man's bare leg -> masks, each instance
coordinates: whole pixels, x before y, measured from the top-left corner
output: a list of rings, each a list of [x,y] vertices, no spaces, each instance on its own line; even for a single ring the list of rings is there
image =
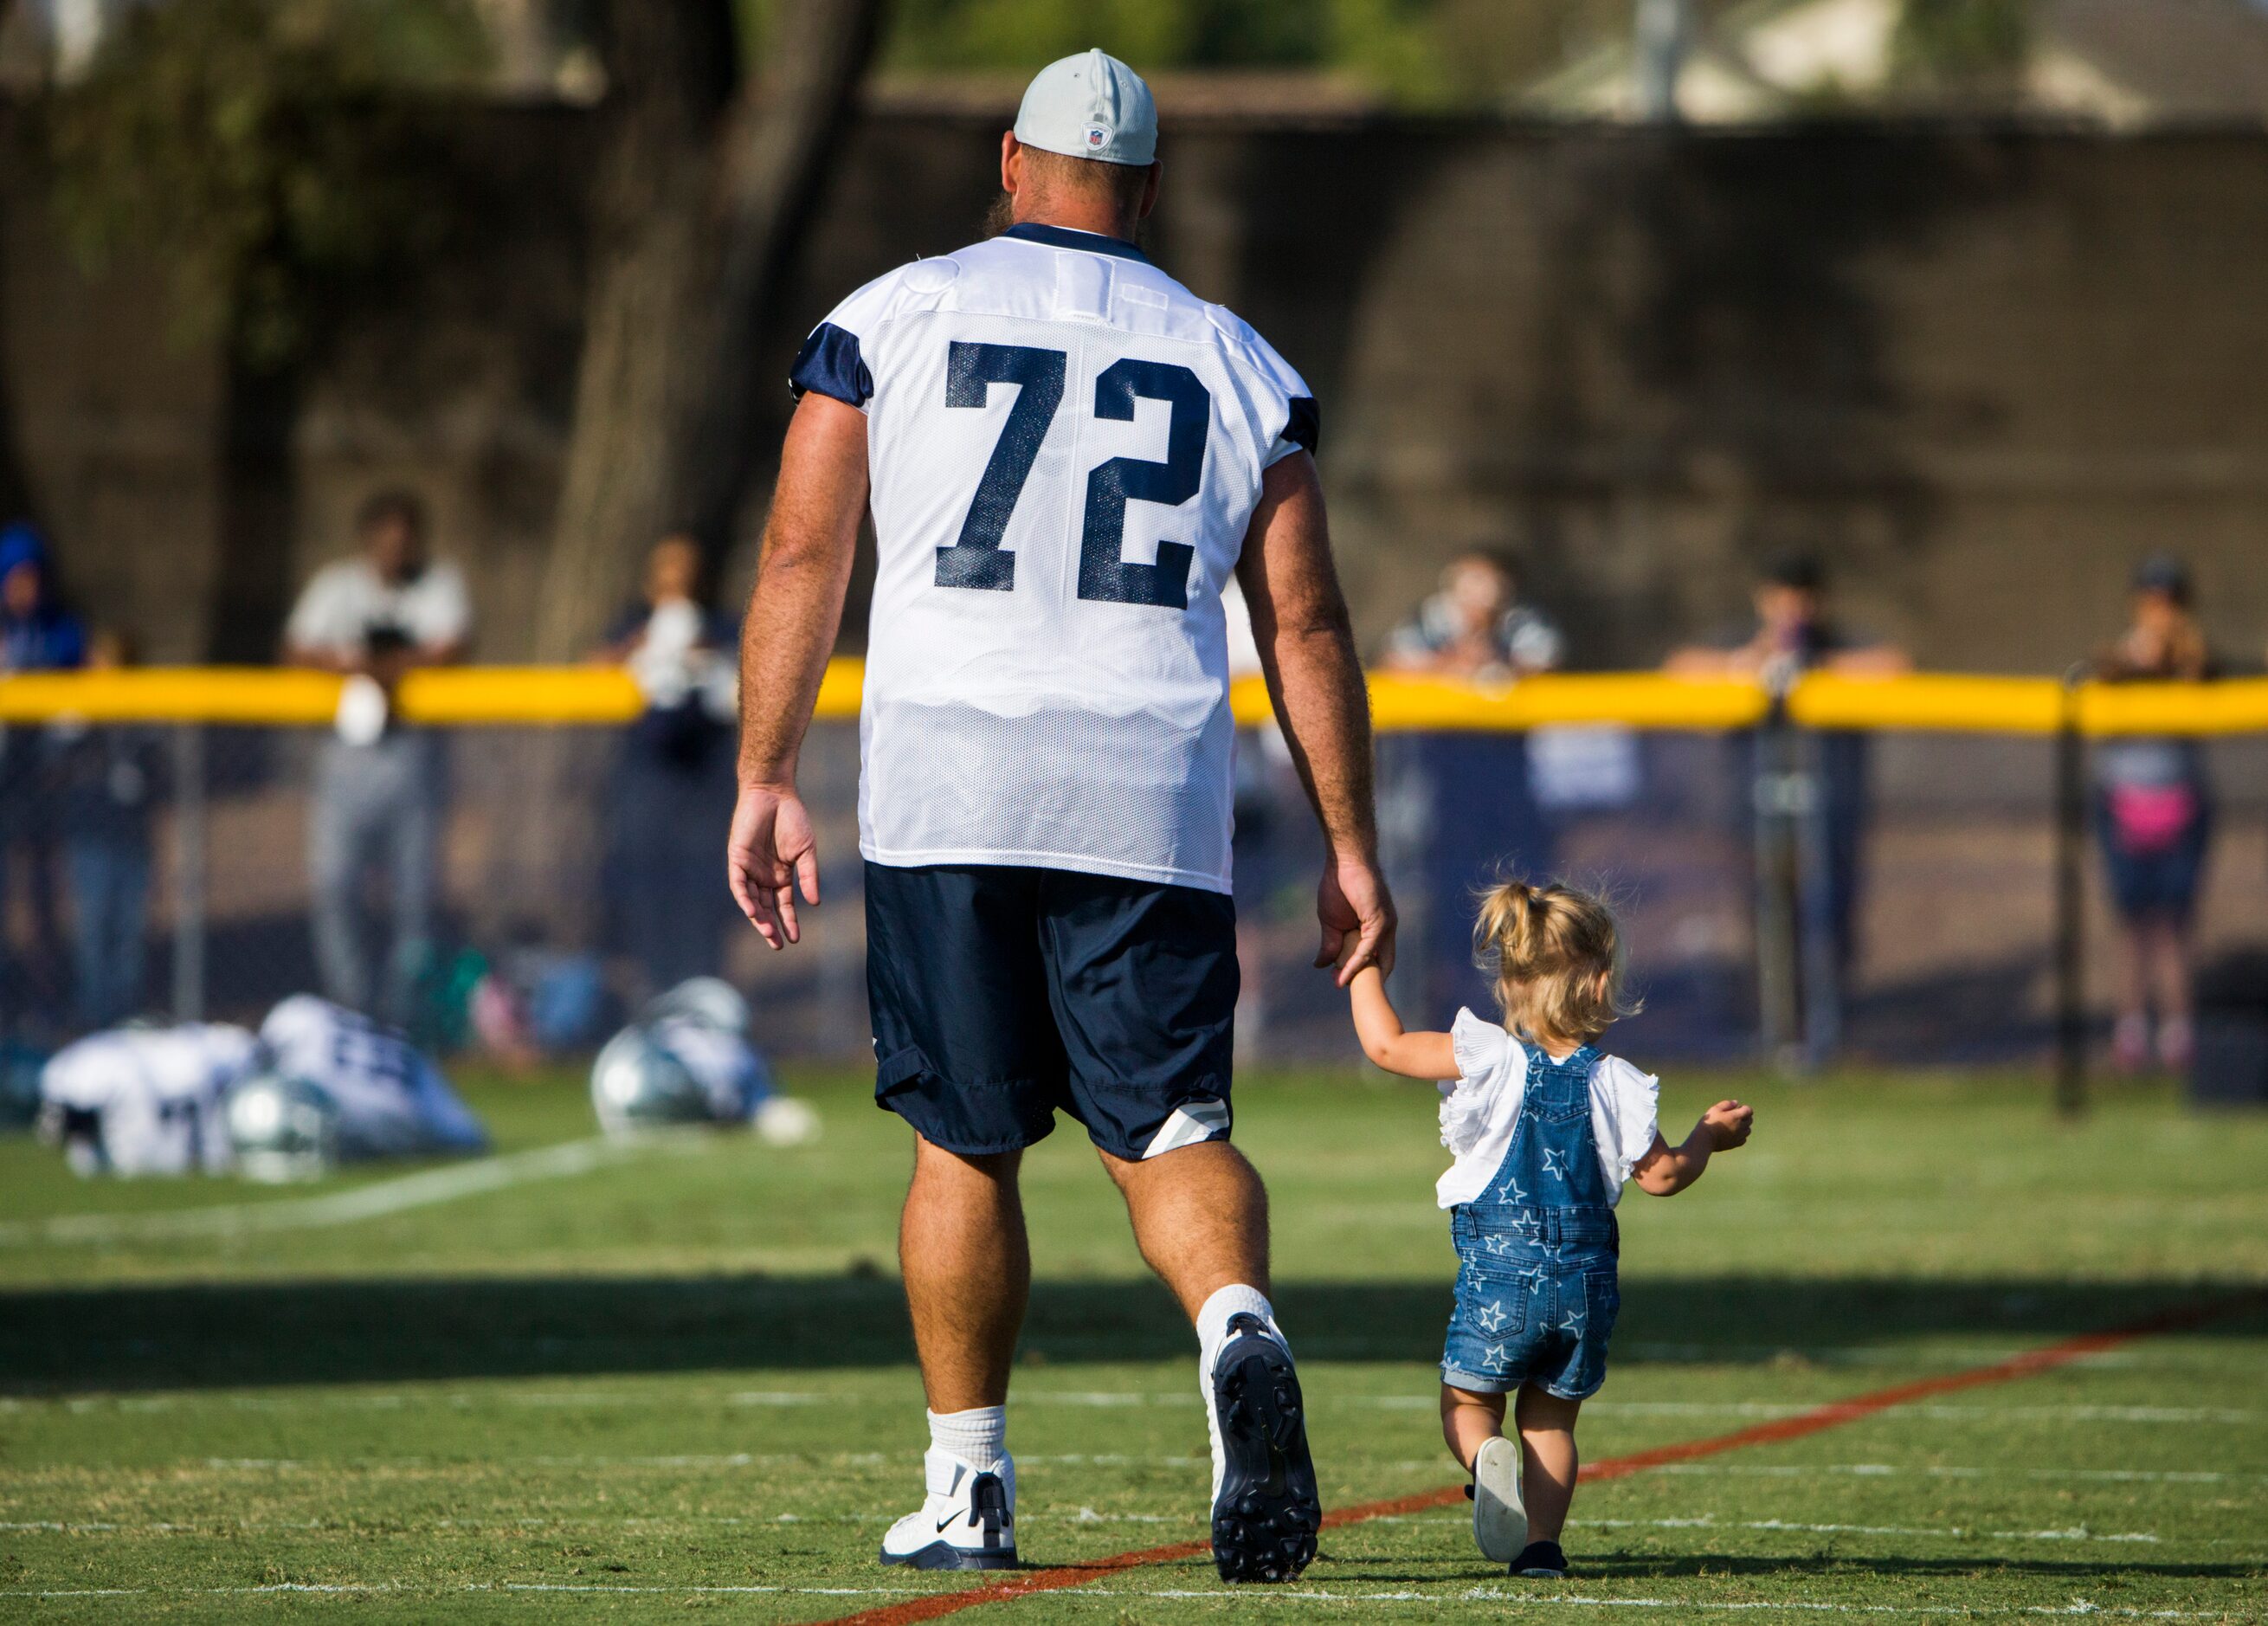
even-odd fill
[[[1030,1294],[1030,1256],[1017,1180],[1021,1152],[967,1157],[946,1151],[917,1137],[915,1171],[901,1220],[901,1266],[930,1411],[941,1415],[1004,1405],[1010,1370]]]
[[[1194,1322],[1209,1297],[1224,1287],[1242,1283],[1264,1295],[1270,1290],[1267,1197],[1260,1178],[1242,1154],[1226,1142],[1205,1142],[1146,1160],[1130,1161],[1101,1152],[1102,1164],[1125,1198],[1138,1247]]]
[[[1102,1153],[1102,1162],[1124,1196],[1142,1255],[1178,1297],[1199,1334],[1199,1389],[1204,1398],[1212,1450],[1211,1546],[1216,1568],[1226,1580],[1282,1581],[1295,1578],[1314,1556],[1322,1510],[1305,1436],[1303,1397],[1268,1297],[1267,1197],[1258,1176],[1241,1153],[1225,1142],[1206,1142],[1136,1162]]]

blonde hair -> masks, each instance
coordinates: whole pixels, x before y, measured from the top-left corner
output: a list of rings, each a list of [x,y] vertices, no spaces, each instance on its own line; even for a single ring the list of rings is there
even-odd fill
[[[1474,934],[1476,965],[1495,979],[1495,993],[1508,1025],[1533,1039],[1591,1041],[1620,1016],[1635,1014],[1640,1005],[1624,997],[1624,953],[1615,917],[1605,901],[1567,887],[1511,881],[1496,886],[1483,896]]]

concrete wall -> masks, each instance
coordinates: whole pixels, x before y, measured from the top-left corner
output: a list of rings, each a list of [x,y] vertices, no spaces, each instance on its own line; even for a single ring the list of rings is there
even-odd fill
[[[2116,629],[2124,574],[2139,553],[2171,546],[2198,562],[2211,625],[2233,653],[2257,660],[2268,623],[2268,137],[2232,132],[2141,137],[1859,128],[1690,137],[1385,120],[1318,125],[1204,122],[1172,130],[1153,254],[1201,292],[1234,305],[1306,373],[1323,406],[1325,472],[1346,574],[1366,638],[1381,635],[1459,546],[1506,542],[1528,555],[1536,595],[1565,616],[1581,665],[1638,665],[1740,613],[1746,560],[1787,543],[1815,543],[1841,566],[1848,613],[1943,667],[2053,669]],[[64,553],[73,589],[99,616],[136,622],[161,656],[202,656],[245,587],[218,570],[218,537],[277,485],[287,543],[253,617],[344,543],[345,515],[373,484],[407,479],[430,492],[446,546],[475,571],[489,659],[517,657],[552,501],[576,356],[589,115],[556,109],[483,113],[463,126],[448,236],[421,267],[357,307],[278,423],[210,349],[169,341],[161,280],[142,267],[90,282],[59,249],[36,174],[0,176],[0,432]],[[991,195],[994,122],[890,113],[858,129],[798,279],[750,366],[780,375],[803,331],[844,291],[907,257],[967,241]]]

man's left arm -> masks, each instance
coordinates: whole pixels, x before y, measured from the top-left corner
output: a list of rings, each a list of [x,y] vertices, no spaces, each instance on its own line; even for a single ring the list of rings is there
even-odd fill
[[[1300,776],[1323,829],[1329,850],[1317,897],[1322,940],[1316,966],[1336,965],[1339,986],[1346,987],[1366,964],[1391,971],[1396,917],[1377,858],[1369,706],[1348,613],[1331,557],[1322,494],[1313,457],[1301,449],[1269,466],[1238,568],[1271,700]]]
[[[799,752],[839,627],[869,488],[865,416],[855,407],[814,390],[806,393],[793,415],[741,635],[740,788],[727,846],[728,876],[734,898],[766,942],[776,950],[800,939],[794,898],[799,885],[806,903],[820,901],[816,837],[795,783]]]

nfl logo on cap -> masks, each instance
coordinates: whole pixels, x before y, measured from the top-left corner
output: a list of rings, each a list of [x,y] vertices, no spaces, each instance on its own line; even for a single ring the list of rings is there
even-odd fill
[[[1123,165],[1146,166],[1153,162],[1157,136],[1157,108],[1149,89],[1131,69],[1097,48],[1050,63],[1031,80],[1020,107],[1012,132],[1020,144],[1069,156]]]

